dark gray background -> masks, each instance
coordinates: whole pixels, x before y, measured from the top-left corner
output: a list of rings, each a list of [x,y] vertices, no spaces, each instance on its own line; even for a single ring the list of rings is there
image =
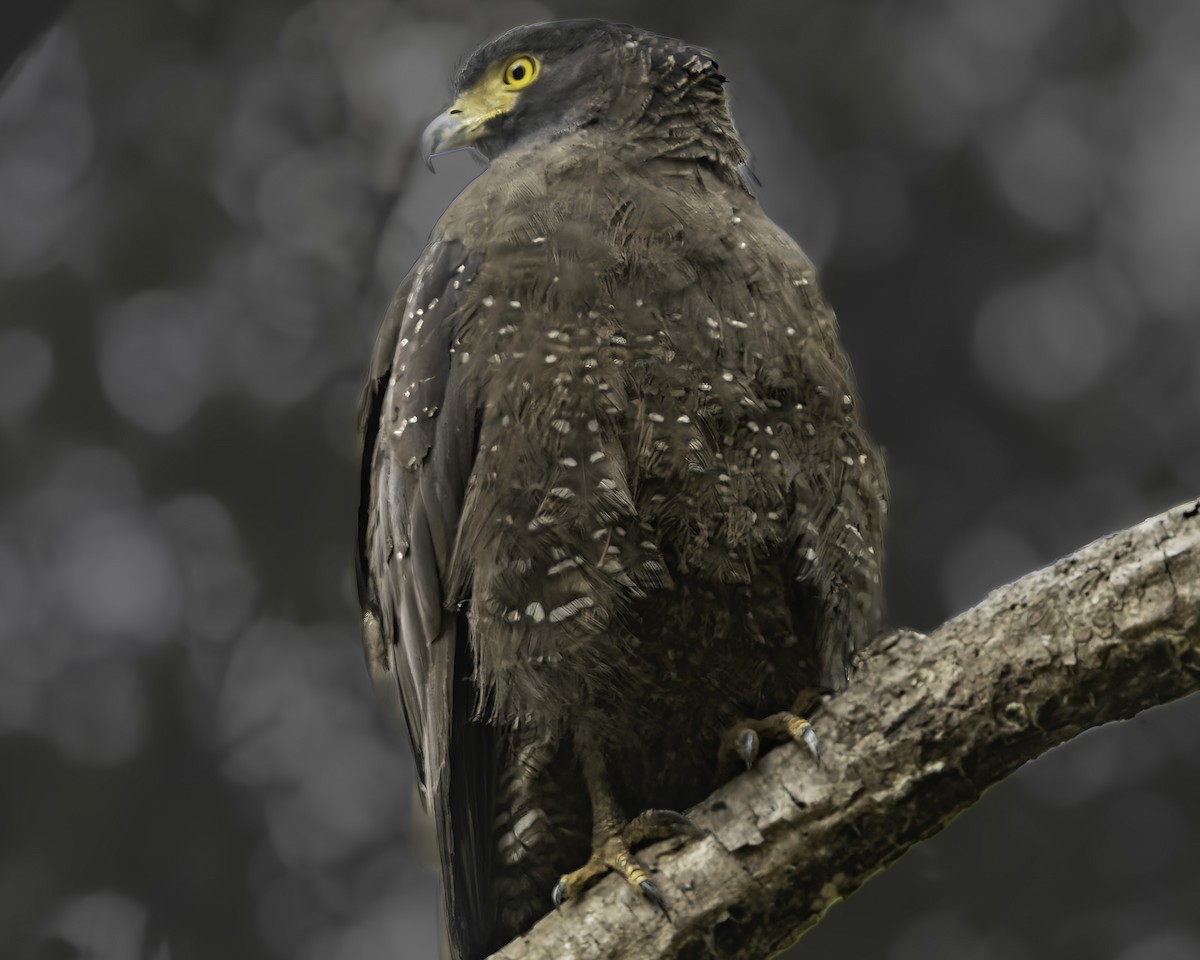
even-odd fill
[[[357,491],[353,410],[369,345],[384,306],[441,211],[479,166],[458,154],[428,174],[415,155],[418,132],[444,104],[453,66],[477,41],[516,23],[583,13],[625,20],[712,47],[729,79],[738,123],[757,160],[763,204],[822,265],[895,486],[887,578],[893,621],[928,629],[1018,574],[1200,492],[1200,13],[1195,0],[801,0],[797,2],[391,3],[381,0],[78,0],[0,94],[0,951],[7,957],[356,960],[434,956],[436,892],[410,834],[411,773],[404,737],[375,712],[360,656],[350,567]],[[793,956],[861,960],[1192,960],[1200,956],[1200,699],[1091,733],[1022,770],[947,830],[834,910]]]

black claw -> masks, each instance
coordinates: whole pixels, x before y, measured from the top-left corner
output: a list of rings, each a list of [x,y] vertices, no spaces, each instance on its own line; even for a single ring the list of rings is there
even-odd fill
[[[805,728],[802,734],[802,739],[812,755],[818,767],[821,765],[821,757],[819,741],[815,733],[810,726]]]
[[[553,904],[556,909],[560,907],[566,898],[566,884],[560,879],[552,890],[552,898]]]
[[[657,808],[650,811],[651,818],[656,823],[675,826],[679,826],[687,828],[696,828],[693,823],[686,815],[674,810]]]
[[[706,835],[705,831],[697,825],[686,815],[673,810],[655,810],[655,817],[663,822],[671,825],[694,837],[702,837]]]
[[[670,917],[665,901],[661,893],[655,885],[648,880],[642,880],[639,885],[642,894],[656,906],[668,920]]]
[[[739,741],[739,753],[744,763],[747,770],[750,770],[756,762],[759,750],[759,739],[757,733],[752,730],[745,730]]]

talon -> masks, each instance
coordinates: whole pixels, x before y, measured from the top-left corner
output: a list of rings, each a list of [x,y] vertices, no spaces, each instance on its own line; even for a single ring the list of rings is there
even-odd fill
[[[707,832],[687,816],[675,811],[666,810],[657,812],[668,815],[664,818],[674,828],[681,831],[694,839],[699,839],[707,836]]]
[[[704,836],[705,832],[683,814],[667,809],[648,809],[623,826],[616,822],[602,835],[594,840],[593,854],[582,867],[561,877],[553,889],[551,897],[556,908],[588,887],[600,877],[611,871],[621,876],[668,917],[665,901],[659,889],[649,878],[646,870],[632,853],[632,848],[650,841],[665,839],[682,832],[693,838]]]
[[[633,848],[649,841],[665,839],[682,831],[694,837],[704,834],[691,820],[676,811],[664,809],[646,809],[630,821],[625,818],[608,782],[603,755],[594,742],[585,739],[576,746],[592,803],[592,850],[588,860],[581,868],[561,876],[551,895],[556,907],[564,900],[577,895],[606,873],[614,872],[669,917],[663,896],[633,852]]]
[[[657,887],[647,879],[639,882],[639,888],[643,896],[656,906],[668,920],[670,918],[665,901]]]
[[[804,745],[807,747],[818,767],[821,765],[821,754],[819,741],[811,725],[806,725],[801,735]]]
[[[818,737],[807,719],[794,713],[784,711],[759,720],[742,720],[729,730],[722,739],[718,759],[718,775],[728,776],[733,773],[734,757],[739,758],[748,770],[756,763],[762,749],[763,742],[785,742],[789,739],[804,746],[819,767],[821,763],[821,751]]]
[[[757,733],[752,730],[746,730],[742,735],[739,742],[739,752],[747,770],[751,769],[756,762],[759,750],[759,739]]]

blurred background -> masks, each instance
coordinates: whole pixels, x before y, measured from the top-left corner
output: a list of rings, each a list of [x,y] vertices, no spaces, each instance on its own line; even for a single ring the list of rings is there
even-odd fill
[[[928,630],[1005,581],[1200,492],[1200,5],[1191,0],[893,0],[504,2],[349,0],[60,0],[23,13],[55,21],[0,89],[0,955],[13,958],[378,960],[435,956],[436,889],[410,833],[411,764],[402,733],[374,708],[360,652],[351,567],[358,485],[353,411],[378,318],[440,213],[480,165],[465,153],[443,159],[433,176],[418,162],[418,132],[444,106],[454,65],[478,42],[516,23],[583,14],[626,20],[715,49],[762,183],[762,204],[822,265],[895,486],[887,577],[893,621]],[[864,960],[1191,960],[1200,957],[1200,698],[1087,734],[1020,771],[944,832],[839,906],[788,957]],[[15,4],[3,14],[6,56],[22,36]]]

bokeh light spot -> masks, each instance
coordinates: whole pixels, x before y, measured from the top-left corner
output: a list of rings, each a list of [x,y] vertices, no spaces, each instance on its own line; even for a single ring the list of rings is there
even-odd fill
[[[100,374],[106,396],[121,415],[144,429],[163,434],[179,429],[193,415],[213,384],[213,362],[208,333],[208,316],[190,297],[166,291],[153,291],[136,296],[115,308],[104,329],[100,351]]]
[[[93,960],[126,960],[144,956],[142,944],[148,913],[142,905],[123,894],[108,889],[79,897],[60,907],[50,925],[50,931],[74,946],[81,956]]]
[[[85,632],[145,642],[164,641],[177,627],[181,602],[179,574],[174,557],[161,533],[139,516],[126,512],[108,512],[99,514],[68,533],[57,549],[56,584],[65,607],[77,624]]]
[[[1039,559],[1036,551],[1028,541],[1014,532],[997,527],[985,526],[969,532],[954,545],[945,559],[941,573],[942,589],[947,611],[953,613],[960,612],[979,602],[988,592],[1036,568]]]
[[[974,352],[978,368],[1000,394],[1021,405],[1072,401],[1093,386],[1120,353],[1128,334],[1128,323],[1087,265],[1059,269],[1040,279],[1001,288],[982,306],[975,323]]]

